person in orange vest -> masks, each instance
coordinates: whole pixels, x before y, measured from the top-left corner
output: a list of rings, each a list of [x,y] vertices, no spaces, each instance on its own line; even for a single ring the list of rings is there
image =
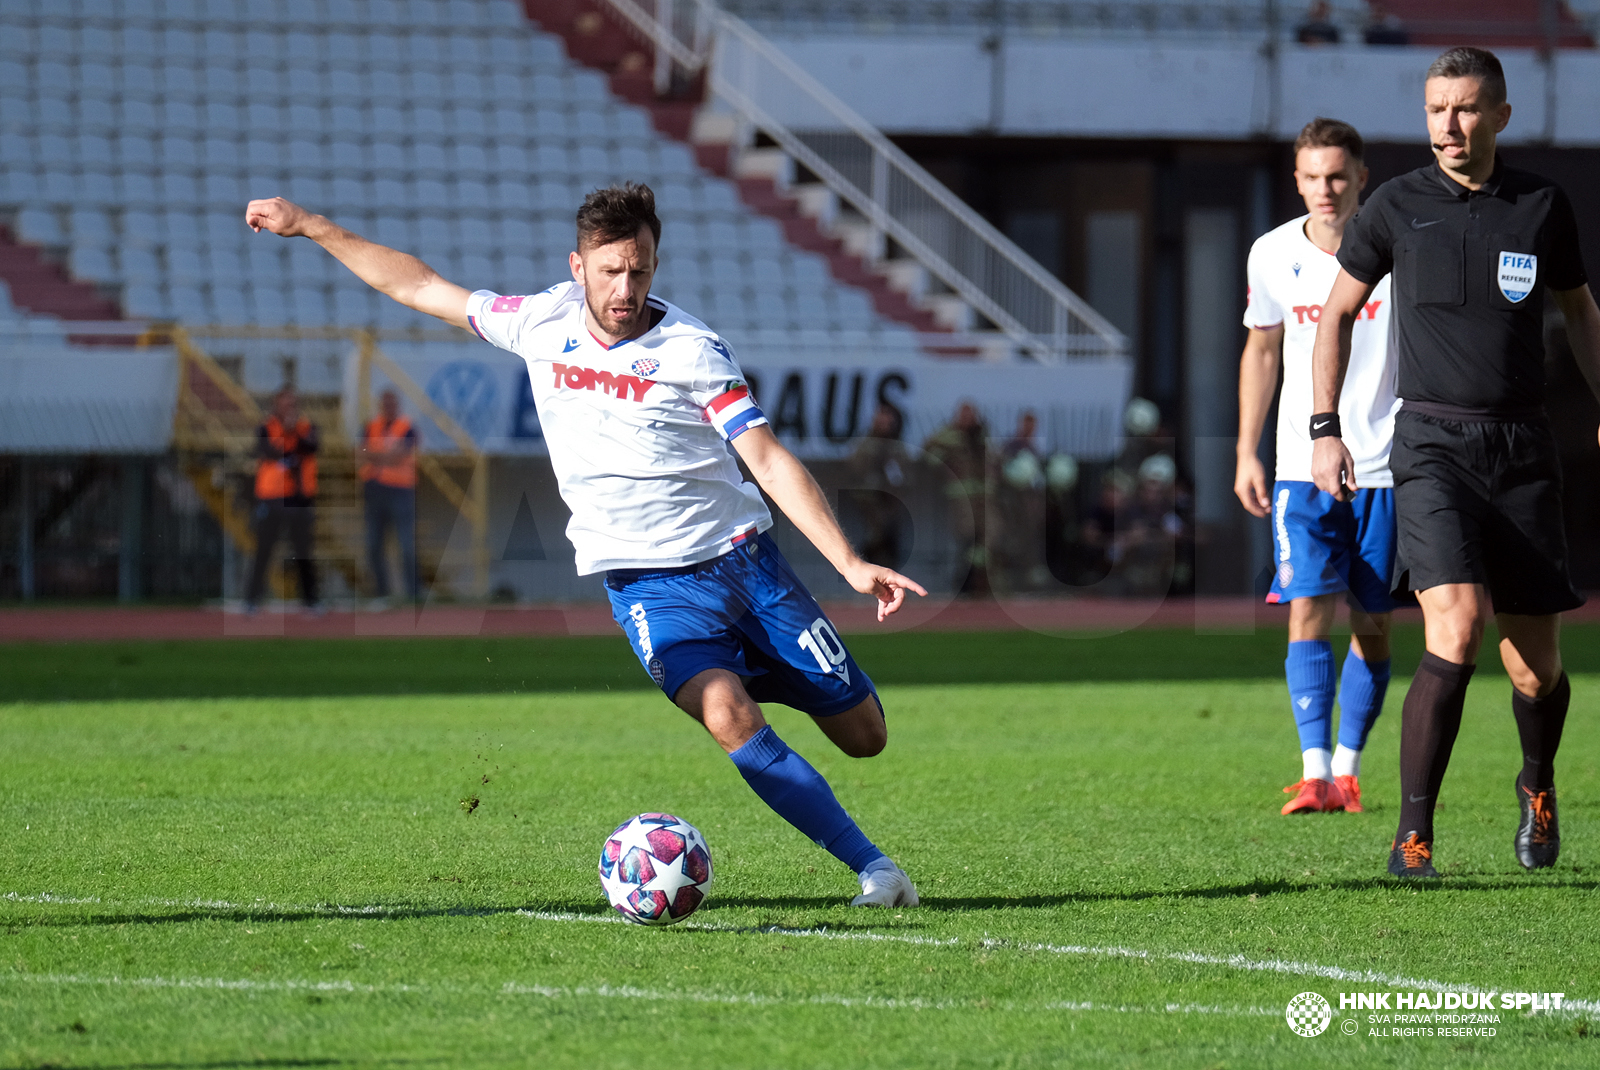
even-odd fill
[[[258,458],[255,485],[256,551],[246,591],[247,612],[255,612],[264,590],[267,572],[279,536],[286,528],[292,556],[297,566],[301,598],[308,611],[318,611],[316,573],[312,555],[314,506],[317,489],[316,455],[318,448],[317,428],[299,412],[294,389],[285,386],[275,397],[272,413],[257,430],[256,454]]]
[[[392,526],[401,551],[403,591],[413,605],[419,600],[415,545],[415,504],[417,432],[408,418],[401,414],[397,394],[391,388],[381,393],[379,414],[364,427],[361,449],[363,463],[360,470],[365,508],[368,562],[375,588],[374,610],[385,607],[391,590],[384,555],[385,530]]]

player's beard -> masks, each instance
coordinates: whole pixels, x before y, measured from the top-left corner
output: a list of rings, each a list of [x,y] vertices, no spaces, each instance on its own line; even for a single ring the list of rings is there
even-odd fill
[[[629,337],[636,331],[642,322],[645,305],[645,298],[648,294],[641,295],[636,306],[625,321],[613,318],[608,309],[598,307],[592,295],[586,290],[585,297],[591,317],[601,330],[610,335],[618,337]]]

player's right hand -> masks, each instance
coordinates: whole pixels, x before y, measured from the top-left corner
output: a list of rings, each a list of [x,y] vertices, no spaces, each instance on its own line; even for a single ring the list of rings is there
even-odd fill
[[[263,229],[284,237],[305,236],[307,224],[316,217],[305,209],[281,197],[253,200],[247,205],[245,222],[257,233]]]
[[[1312,468],[1313,482],[1319,490],[1330,494],[1342,502],[1350,501],[1358,488],[1355,476],[1353,458],[1340,437],[1329,436],[1316,439],[1312,442],[1313,451]]]
[[[1271,504],[1264,467],[1258,456],[1252,455],[1238,457],[1234,491],[1246,510],[1254,516],[1263,518],[1269,516]]]

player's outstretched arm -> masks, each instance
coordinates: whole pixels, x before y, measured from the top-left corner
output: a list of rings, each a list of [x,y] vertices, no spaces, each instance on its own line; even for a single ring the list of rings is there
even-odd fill
[[[1313,348],[1312,369],[1313,414],[1337,413],[1342,386],[1350,356],[1353,326],[1373,287],[1341,269],[1323,307]],[[1357,489],[1353,458],[1339,436],[1327,436],[1313,440],[1312,477],[1317,488],[1347,502]]]
[[[366,283],[403,305],[436,317],[463,329],[470,329],[466,314],[469,291],[442,278],[420,259],[370,241],[283,198],[251,200],[246,209],[246,223],[258,233],[263,229],[284,237],[304,236],[318,243]]]
[[[1250,328],[1240,362],[1239,401],[1239,434],[1237,442],[1235,493],[1248,512],[1257,517],[1268,517],[1271,505],[1266,473],[1258,454],[1259,440],[1276,390],[1284,328],[1280,325],[1266,329]]]
[[[1588,284],[1569,290],[1552,292],[1566,323],[1568,340],[1576,363],[1593,393],[1600,400],[1600,310]]]
[[[761,487],[858,593],[875,595],[879,621],[901,608],[907,590],[924,597],[927,591],[916,582],[888,568],[866,562],[853,549],[839,525],[819,486],[804,465],[778,440],[767,425],[747,429],[732,440],[735,449],[748,466]]]

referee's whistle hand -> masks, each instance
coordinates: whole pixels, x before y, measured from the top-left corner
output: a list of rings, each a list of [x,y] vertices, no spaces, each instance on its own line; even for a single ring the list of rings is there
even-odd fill
[[[1313,440],[1312,477],[1318,489],[1331,495],[1341,502],[1351,500],[1358,488],[1354,474],[1354,464],[1352,456],[1340,438],[1329,436]]]

